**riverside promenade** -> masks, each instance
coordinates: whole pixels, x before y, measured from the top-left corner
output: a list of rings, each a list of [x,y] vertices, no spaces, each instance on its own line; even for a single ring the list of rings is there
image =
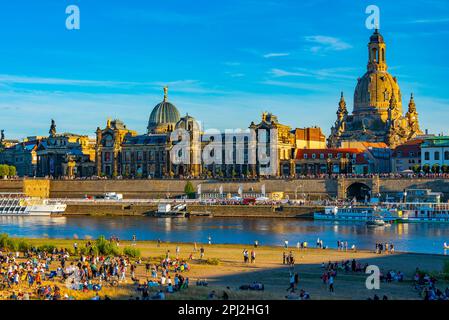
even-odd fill
[[[221,186],[225,193],[236,193],[241,186],[244,193],[250,192],[259,193],[264,185],[266,193],[277,192],[282,192],[291,199],[296,199],[305,196],[309,199],[324,199],[333,198],[344,199],[350,196],[356,195],[363,190],[368,190],[373,194],[379,194],[393,196],[409,188],[430,189],[434,191],[442,192],[445,200],[449,199],[449,179],[445,176],[413,176],[409,177],[393,176],[339,176],[291,179],[287,178],[252,180],[247,179],[237,180],[207,180],[195,179],[191,180],[177,179],[135,179],[127,180],[117,179],[63,180],[43,179],[39,178],[33,179],[0,180],[0,192],[23,192],[31,194],[37,194],[51,198],[82,198],[86,195],[93,195],[108,192],[122,193],[125,199],[161,199],[183,195],[186,182],[190,180],[195,189],[200,185],[203,193],[217,193]]]
[[[216,217],[242,217],[281,218],[312,218],[315,211],[323,210],[323,206],[313,205],[302,206],[290,205],[237,205],[203,205],[196,202],[192,203],[187,203],[187,212],[196,212],[200,215],[207,212]],[[68,205],[64,215],[116,216],[140,216],[156,210],[158,205],[157,201],[145,200],[122,200],[120,201],[98,200],[61,199]],[[175,203],[183,203],[181,199]]]

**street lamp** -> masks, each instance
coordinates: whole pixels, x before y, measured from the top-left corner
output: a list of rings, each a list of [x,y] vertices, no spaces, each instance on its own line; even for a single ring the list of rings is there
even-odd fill
[[[404,198],[403,199],[404,203],[406,203],[407,191],[405,191],[403,192]]]

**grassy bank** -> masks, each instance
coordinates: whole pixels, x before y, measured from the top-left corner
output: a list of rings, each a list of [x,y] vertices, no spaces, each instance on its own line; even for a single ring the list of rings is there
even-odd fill
[[[243,263],[242,249],[252,250],[252,247],[240,245],[203,245],[205,249],[204,259],[199,259],[200,243],[195,251],[192,243],[158,243],[149,241],[140,241],[133,245],[128,241],[121,241],[115,254],[122,254],[128,250],[134,251],[134,259],[140,256],[143,262],[137,269],[137,277],[144,282],[147,277],[144,268],[145,261],[159,261],[170,249],[171,257],[175,255],[176,247],[179,246],[181,258],[187,259],[192,254],[194,260],[190,260],[191,270],[188,275],[192,284],[198,279],[206,279],[209,283],[209,287],[197,287],[193,285],[186,291],[169,296],[168,299],[206,299],[208,293],[213,289],[219,294],[226,290],[230,298],[241,299],[284,299],[289,282],[289,268],[282,264],[282,254],[292,249],[296,262],[294,271],[299,273],[299,288],[305,289],[313,299],[365,299],[374,295],[386,295],[391,299],[420,299],[419,293],[412,288],[412,281],[416,267],[439,278],[438,287],[443,290],[449,285],[444,269],[449,265],[449,257],[438,255],[427,255],[408,253],[400,253],[379,255],[369,251],[347,252],[332,250],[313,249],[299,250],[295,248],[286,250],[281,247],[264,246],[256,248],[256,261],[253,265]],[[405,275],[405,282],[382,283],[379,291],[368,291],[365,286],[366,274],[340,271],[335,280],[335,293],[330,293],[320,278],[323,272],[321,264],[330,261],[334,262],[351,259],[377,266],[384,272],[391,270],[400,271]],[[54,247],[68,249],[73,252],[73,245],[76,241],[80,249],[89,240],[41,239],[10,239],[19,245],[50,249]],[[136,295],[133,285],[129,283],[102,293],[115,298],[123,299]],[[265,292],[238,291],[239,286],[256,281],[265,284]],[[89,293],[82,295],[78,294],[78,298],[89,298]]]

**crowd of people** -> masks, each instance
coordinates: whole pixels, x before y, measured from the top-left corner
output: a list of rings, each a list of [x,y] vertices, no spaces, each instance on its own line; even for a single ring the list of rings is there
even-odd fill
[[[393,243],[382,243],[380,242],[375,244],[375,250],[376,254],[383,254],[381,253],[389,254],[393,254],[395,250],[395,247]]]

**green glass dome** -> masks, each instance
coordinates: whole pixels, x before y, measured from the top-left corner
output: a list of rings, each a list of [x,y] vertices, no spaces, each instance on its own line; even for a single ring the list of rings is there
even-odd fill
[[[167,95],[168,89],[166,86],[164,89],[164,100],[160,103],[155,106],[150,115],[147,130],[148,128],[148,133],[154,133],[157,131],[165,131],[165,128],[175,127],[174,126],[180,119],[180,115],[178,109],[171,103],[167,101]]]

